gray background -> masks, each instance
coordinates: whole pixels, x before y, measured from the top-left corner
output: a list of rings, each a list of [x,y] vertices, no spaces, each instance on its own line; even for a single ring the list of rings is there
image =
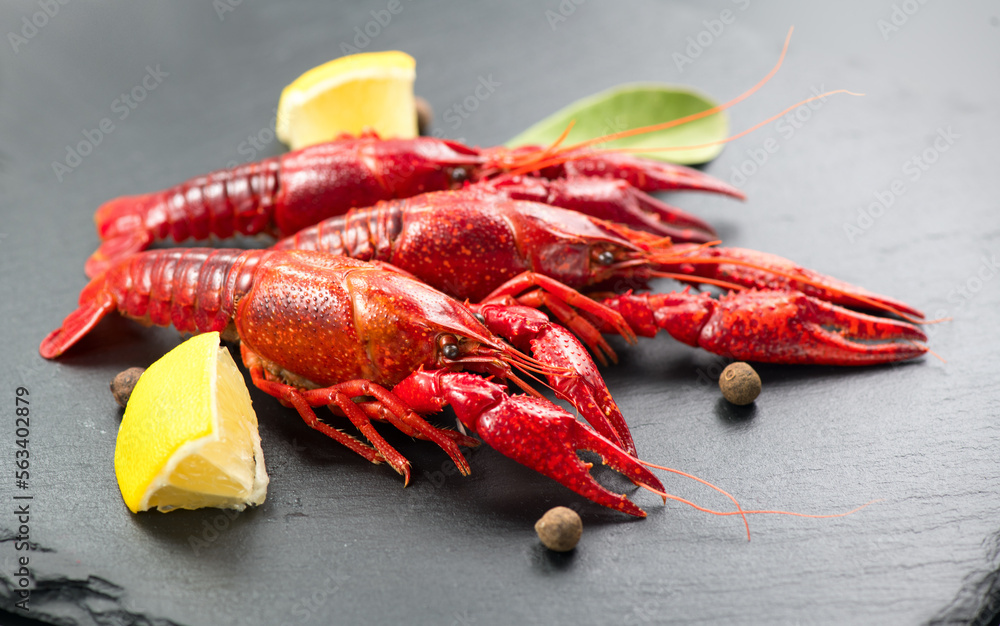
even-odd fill
[[[284,150],[269,133],[280,89],[302,72],[337,56],[388,2],[268,4],[246,0],[221,15],[209,2],[187,5],[86,3],[68,0],[26,42],[0,44],[0,287],[4,335],[0,367],[8,406],[0,474],[0,607],[12,608],[14,389],[26,386],[31,399],[33,617],[56,623],[299,624],[386,622],[442,624],[731,622],[890,623],[989,621],[996,604],[998,509],[997,309],[1000,280],[986,263],[998,253],[996,166],[1000,11],[994,2],[637,2],[487,3],[407,1],[364,50],[403,49],[418,59],[417,91],[435,105],[437,130],[473,144],[494,145],[574,99],[626,81],[653,80],[689,84],[725,101],[754,84],[774,64],[788,26],[797,27],[786,65],[769,85],[732,111],[732,128],[739,131],[820,89],[848,88],[868,95],[835,99],[731,144],[706,170],[729,181],[736,167],[755,172],[740,183],[749,201],[680,193],[671,200],[715,223],[727,243],[766,250],[909,302],[949,322],[929,328],[934,356],[900,366],[852,370],[824,367],[759,367],[766,390],[753,407],[737,411],[720,399],[714,380],[724,361],[661,337],[620,349],[622,365],[604,370],[645,458],[695,473],[726,488],[749,507],[828,513],[880,498],[881,502],[843,520],[752,517],[749,544],[737,518],[718,518],[635,492],[650,517],[640,522],[602,509],[487,449],[473,452],[471,478],[455,477],[440,450],[388,434],[415,465],[416,481],[406,490],[392,471],[370,465],[307,429],[291,410],[254,391],[271,483],[266,504],[233,519],[215,510],[132,516],[121,503],[111,464],[120,414],[106,387],[117,370],[152,362],[179,341],[176,333],[109,319],[64,360],[46,363],[37,354],[38,342],[75,306],[85,258],[98,245],[91,214],[107,198],[164,187],[227,164]],[[586,534],[574,554],[554,555],[539,547],[531,525],[544,510],[556,504],[576,505],[583,514]],[[107,116],[115,127],[60,183],[51,166]],[[844,229],[896,179],[907,189],[851,242]],[[113,101],[142,82],[148,66],[168,74],[124,120]],[[4,33],[19,33],[43,3],[6,1],[0,9]],[[665,478],[672,492],[708,506],[729,507],[721,496],[689,481]],[[444,113],[474,94],[481,77],[500,84],[464,118]],[[913,181],[912,159],[929,151],[935,161]],[[947,130],[958,136],[944,153],[932,148],[936,135]],[[750,165],[769,137],[779,148],[757,167]],[[706,32],[726,9],[734,19],[716,36]]]

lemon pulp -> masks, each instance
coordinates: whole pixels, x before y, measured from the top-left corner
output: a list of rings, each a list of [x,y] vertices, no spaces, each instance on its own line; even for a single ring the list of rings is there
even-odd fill
[[[260,504],[264,500],[268,483],[255,413],[243,377],[226,348],[219,347],[219,333],[209,333],[189,339],[149,367],[140,378],[129,400],[118,435],[115,452],[115,471],[124,501],[131,511],[137,512],[155,508],[164,511],[180,508],[220,507],[242,510],[248,504]]]

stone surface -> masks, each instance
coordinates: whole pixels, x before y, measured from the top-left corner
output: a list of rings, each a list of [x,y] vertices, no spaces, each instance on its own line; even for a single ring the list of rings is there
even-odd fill
[[[989,621],[997,607],[998,449],[996,378],[1000,340],[996,160],[1000,27],[995,3],[694,3],[463,2],[267,3],[260,1],[92,6],[67,2],[47,17],[41,3],[22,0],[0,6],[8,47],[0,59],[0,285],[4,338],[0,366],[8,407],[0,514],[0,609],[14,612],[17,557],[31,557],[30,618],[64,624],[565,623],[753,622],[890,623]],[[686,193],[669,199],[715,224],[728,244],[766,250],[906,301],[951,321],[928,327],[938,358],[870,369],[759,366],[769,392],[750,407],[733,407],[719,397],[715,381],[726,361],[660,338],[620,347],[621,365],[603,370],[646,459],[697,474],[726,488],[747,507],[835,514],[876,498],[879,502],[848,518],[827,520],[755,516],[749,544],[737,517],[718,518],[632,490],[650,517],[639,522],[594,506],[486,448],[469,452],[474,475],[463,479],[433,446],[384,431],[416,466],[412,485],[330,443],[269,397],[254,391],[271,482],[266,504],[237,516],[214,510],[130,515],[118,494],[111,462],[120,413],[106,381],[128,366],[147,366],[179,341],[176,333],[108,319],[64,359],[50,363],[37,356],[38,342],[71,310],[84,283],[83,261],[97,247],[92,211],[112,196],[156,190],[210,170],[282,152],[271,131],[280,89],[303,70],[343,54],[345,47],[407,50],[418,59],[417,91],[437,110],[436,130],[474,144],[495,145],[576,98],[628,81],[653,80],[692,85],[723,101],[743,92],[771,69],[789,24],[797,27],[785,66],[769,85],[731,111],[737,132],[818,91],[845,87],[868,95],[831,97],[732,144],[706,170],[745,189],[748,202]],[[571,554],[555,555],[538,545],[532,523],[556,504],[577,508],[587,528],[587,541]],[[15,489],[15,392],[20,386],[30,391],[30,489]],[[669,475],[667,488],[704,506],[727,509],[728,501],[701,485]],[[17,551],[13,495],[30,495],[30,551]],[[52,168],[70,149],[90,152],[67,172]],[[599,471],[617,489],[630,487]]]

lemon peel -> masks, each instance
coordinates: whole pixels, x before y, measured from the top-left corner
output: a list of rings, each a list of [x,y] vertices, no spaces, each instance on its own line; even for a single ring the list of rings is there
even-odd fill
[[[417,123],[413,89],[416,62],[410,55],[397,51],[353,54],[338,58],[305,72],[283,90],[279,102],[276,120],[276,136],[293,150],[332,140],[345,132],[356,136],[366,129],[376,130],[381,137],[412,138],[417,136]]]

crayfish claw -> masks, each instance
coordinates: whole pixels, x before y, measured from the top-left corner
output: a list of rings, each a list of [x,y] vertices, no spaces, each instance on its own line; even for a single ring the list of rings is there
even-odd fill
[[[548,374],[548,382],[558,396],[570,402],[596,430],[631,454],[636,452],[634,441],[625,420],[592,359],[578,339],[565,328],[551,322],[541,312],[525,307],[488,304],[481,308],[489,327],[521,349],[529,349],[534,356],[544,363],[563,368],[567,374]],[[612,311],[616,318],[623,319],[617,312]]]
[[[490,410],[491,415],[480,418],[477,431],[486,443],[506,456],[555,480],[570,489],[596,503],[638,517],[645,517],[646,513],[625,496],[610,491],[598,483],[589,472],[591,465],[580,460],[577,450],[587,450],[599,454],[606,464],[639,485],[644,485],[663,490],[661,482],[634,458],[609,440],[575,419],[569,413],[545,400],[524,396],[509,397],[502,405]]]
[[[564,164],[567,177],[582,176],[613,178],[627,181],[636,188],[646,192],[661,191],[702,191],[726,195],[739,199],[745,199],[745,193],[723,181],[693,168],[618,152],[596,152],[590,155],[576,157]]]
[[[927,352],[928,348],[923,344],[928,338],[920,328],[909,323],[882,318],[857,312],[818,300],[812,299],[808,316],[813,318],[809,325],[816,340],[825,354],[844,360],[847,364],[896,361],[914,358]]]
[[[587,450],[599,454],[608,465],[639,485],[646,485],[663,490],[659,480],[623,448],[576,419],[565,410],[545,399],[526,395],[508,395],[504,387],[470,373],[420,370],[412,374],[394,387],[392,392],[419,413],[437,412],[445,405],[451,405],[459,421],[480,436],[485,443],[504,455],[542,474],[554,479],[575,492],[597,503],[631,515],[642,517],[646,514],[625,496],[611,492],[595,481],[589,472],[590,466],[579,458],[576,450]]]
[[[590,176],[575,176],[567,178],[545,179],[527,176],[502,176],[482,183],[481,188],[490,190],[494,194],[499,193],[516,200],[526,200],[572,210],[598,219],[611,221],[677,241],[705,243],[719,238],[712,226],[698,217],[670,205],[634,187],[628,181]]]
[[[780,292],[752,291],[731,294],[720,299],[712,318],[703,328],[699,338],[698,346],[718,354],[726,354],[738,359],[792,364],[861,365],[883,364],[915,358],[927,352],[927,347],[922,344],[928,338],[919,328],[909,323],[882,318],[854,311],[803,294]]]
[[[692,276],[692,283],[699,283],[698,278],[705,278],[747,288],[794,291],[838,305],[858,309],[893,314],[912,321],[923,318],[924,314],[919,310],[905,303],[804,267],[777,255],[742,248],[720,247],[706,247],[679,245],[670,253],[674,258],[665,257],[658,269]]]
[[[604,303],[621,312],[640,335],[652,337],[662,329],[683,343],[734,359],[784,364],[861,365],[883,364],[915,358],[927,352],[927,347],[920,344],[928,338],[918,327],[908,323],[859,313],[801,293],[785,291],[746,291],[730,293],[716,300],[706,293],[693,294],[685,292],[662,294],[625,294],[607,299]]]

